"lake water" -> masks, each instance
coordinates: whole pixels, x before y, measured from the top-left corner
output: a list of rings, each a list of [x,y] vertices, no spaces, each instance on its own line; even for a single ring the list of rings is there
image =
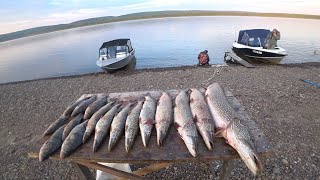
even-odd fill
[[[277,28],[281,33],[281,39],[277,44],[286,49],[289,55],[283,59],[282,63],[320,62],[320,55],[314,55],[314,50],[320,50],[320,20],[280,18],[250,17],[222,17],[184,17],[141,20],[106,24],[86,27],[56,32],[0,43],[0,83],[10,82],[34,79],[58,76],[89,73],[101,71],[95,64],[98,54],[98,50],[103,42],[118,38],[130,38],[136,51],[136,69],[144,68],[171,67],[186,65],[193,65],[197,63],[197,56],[199,52],[208,49],[211,63],[218,64],[223,63],[224,52],[230,50],[239,30],[243,29],[260,28],[272,29]]]

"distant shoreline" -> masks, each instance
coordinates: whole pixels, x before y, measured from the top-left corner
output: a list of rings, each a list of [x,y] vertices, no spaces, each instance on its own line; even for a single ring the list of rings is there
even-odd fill
[[[180,17],[203,16],[245,16],[268,17],[290,18],[305,19],[311,19],[320,20],[320,15],[293,14],[281,13],[261,13],[255,12],[233,11],[194,11],[165,11],[143,12],[130,14],[118,16],[109,16],[93,18],[77,21],[67,24],[63,24],[37,27],[23,30],[5,34],[0,35],[0,42],[3,42],[21,38],[26,37],[48,33],[58,31],[76,28],[81,27],[118,22],[129,21],[134,20],[153,19],[175,17]]]

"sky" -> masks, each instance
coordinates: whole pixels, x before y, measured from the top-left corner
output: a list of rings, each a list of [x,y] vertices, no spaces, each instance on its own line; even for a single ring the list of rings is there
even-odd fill
[[[114,16],[137,12],[168,10],[206,10],[229,11],[227,10],[238,11],[267,12],[306,14],[320,15],[320,0],[259,0],[230,0],[226,1],[212,0],[172,0],[168,1],[162,0],[133,0],[129,1],[119,0],[18,0],[14,1],[5,0],[1,0],[0,21],[0,34],[2,34],[39,26],[67,23],[88,18],[106,16]]]

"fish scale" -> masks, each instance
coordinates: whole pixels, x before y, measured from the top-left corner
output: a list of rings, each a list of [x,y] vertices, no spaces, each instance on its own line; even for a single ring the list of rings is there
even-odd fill
[[[175,126],[188,149],[192,156],[196,157],[198,149],[197,148],[198,139],[198,135],[196,126],[193,121],[192,116],[191,110],[189,104],[189,99],[188,95],[186,91],[182,90],[178,95],[175,100],[174,115],[174,120]]]
[[[100,118],[108,112],[112,107],[114,103],[115,102],[109,102],[109,103],[102,107],[96,112],[95,112],[89,120],[87,125],[85,134],[83,138],[83,143],[85,143],[87,141],[94,130],[96,125]]]
[[[119,140],[124,132],[126,119],[130,110],[130,108],[132,105],[132,103],[129,103],[115,116],[112,122],[110,132],[110,136],[108,149],[110,152]]]
[[[190,98],[190,106],[192,114],[194,120],[198,130],[208,149],[212,151],[213,146],[214,128],[214,124],[207,104],[204,96],[199,90],[195,89],[191,89]]]
[[[157,105],[155,120],[156,124],[157,138],[157,143],[160,147],[167,134],[169,128],[172,123],[173,119],[173,115],[172,102],[171,98],[167,92],[163,92],[158,102],[158,107]]]
[[[147,147],[148,141],[149,141],[152,130],[155,123],[156,103],[156,102],[152,97],[148,96],[146,96],[145,99],[142,109],[139,116],[139,126],[142,139],[143,143],[144,146]]]
[[[207,88],[206,93],[206,97],[212,117],[213,117],[215,126],[218,128],[217,134],[225,138],[230,145],[236,150],[244,162],[254,175],[256,175],[261,172],[263,168],[255,149],[253,145],[253,138],[249,128],[231,106],[227,100],[222,89],[220,85],[216,83],[213,83]]]
[[[88,106],[86,110],[85,109],[84,118],[85,120],[88,119],[97,111],[103,106],[107,103],[107,98],[108,97],[104,96],[98,99]]]
[[[115,115],[118,111],[120,104],[118,104],[114,106],[97,122],[95,129],[94,141],[93,146],[93,151],[96,152],[103,140],[106,136],[109,131],[109,129],[111,125],[113,119]]]
[[[129,152],[134,144],[135,138],[137,136],[139,129],[139,116],[142,108],[143,102],[144,101],[138,101],[137,105],[134,107],[128,116],[126,120],[125,131],[125,147],[127,152]]]

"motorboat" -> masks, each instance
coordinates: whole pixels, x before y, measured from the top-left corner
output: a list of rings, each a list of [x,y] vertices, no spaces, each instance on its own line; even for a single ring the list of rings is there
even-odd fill
[[[101,46],[99,50],[99,58],[96,63],[96,64],[104,70],[108,71],[112,71],[123,68],[129,64],[135,59],[134,55],[136,51],[132,48],[131,41],[130,39],[115,39],[115,40],[104,42]]]
[[[248,30],[243,30],[239,31],[238,40],[233,43],[233,47],[232,49],[238,56],[247,58],[260,61],[274,64],[278,64],[284,57],[288,55],[285,49],[282,48],[277,46],[273,49],[267,49],[266,46],[266,40],[271,31],[266,29],[250,29]]]

